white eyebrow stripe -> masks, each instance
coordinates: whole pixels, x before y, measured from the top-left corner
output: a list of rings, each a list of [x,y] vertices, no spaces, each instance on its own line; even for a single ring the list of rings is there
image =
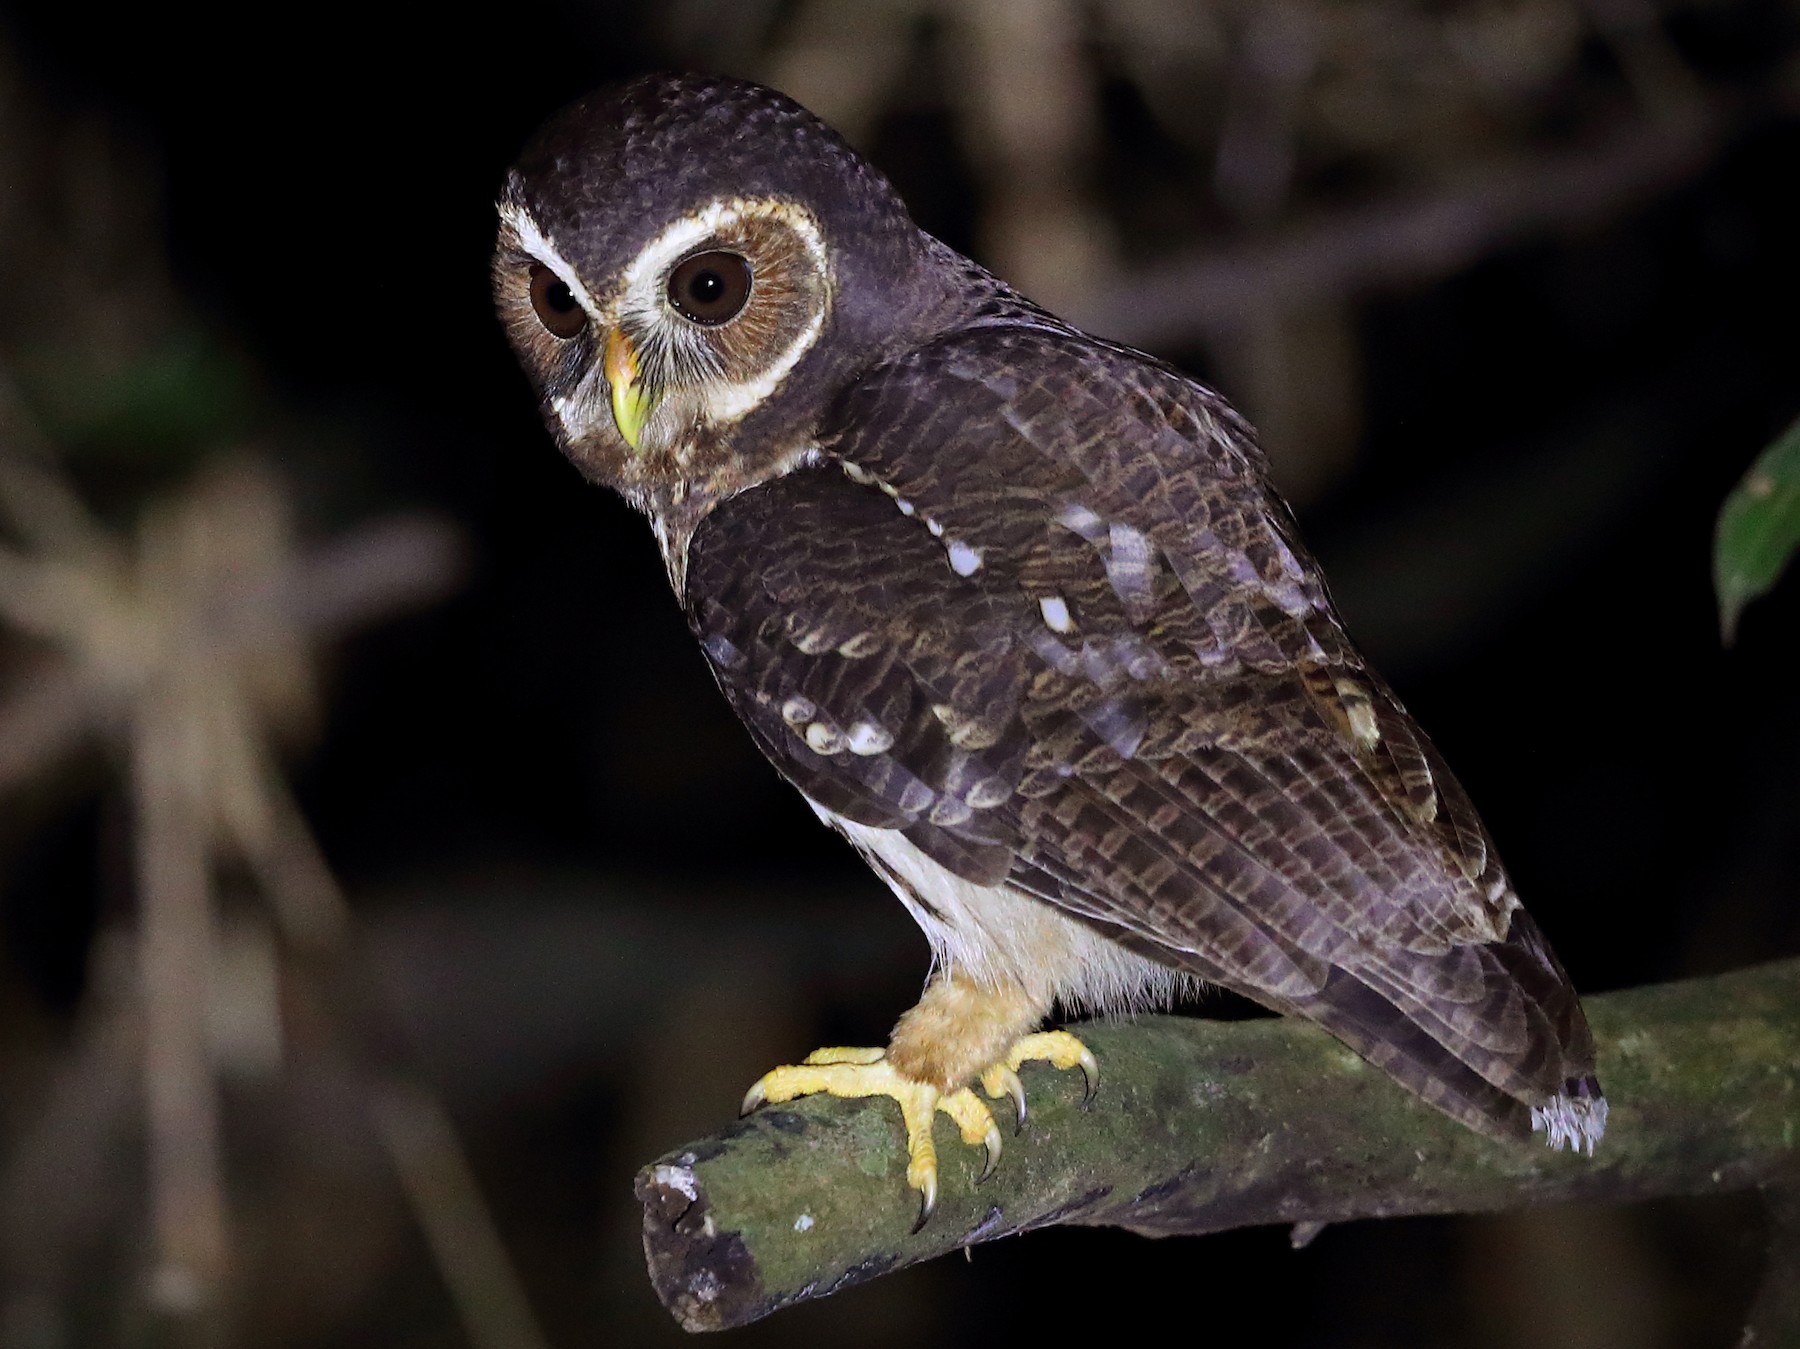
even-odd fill
[[[599,321],[602,310],[586,289],[575,270],[564,260],[526,207],[513,200],[504,198],[497,207],[500,220],[516,234],[520,248],[555,274],[570,290],[592,319]]]
[[[819,310],[783,352],[763,372],[742,381],[707,385],[703,410],[708,421],[718,426],[739,421],[762,404],[780,385],[818,339],[831,303],[830,275],[824,238],[816,219],[802,207],[776,200],[759,198],[719,198],[694,213],[673,222],[649,242],[625,270],[618,303],[620,312],[647,330],[660,322],[686,322],[675,317],[664,292],[664,278],[670,269],[697,246],[728,231],[746,219],[773,219],[789,227],[801,240],[821,280],[823,302]]]
[[[651,308],[660,303],[662,275],[691,249],[745,219],[773,218],[787,225],[801,238],[821,276],[827,275],[827,256],[819,226],[810,213],[791,204],[767,199],[721,198],[710,202],[698,212],[674,221],[646,244],[625,271],[623,281],[627,301],[640,305],[646,284],[654,287]]]

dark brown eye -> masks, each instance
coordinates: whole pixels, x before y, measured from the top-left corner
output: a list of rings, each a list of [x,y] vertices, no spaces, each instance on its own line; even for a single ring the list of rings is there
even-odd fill
[[[568,284],[543,264],[533,263],[530,269],[530,290],[532,305],[539,320],[550,333],[560,339],[573,338],[587,326],[588,316],[575,297]]]
[[[752,273],[748,262],[736,253],[713,251],[695,255],[681,262],[670,275],[667,290],[668,302],[683,316],[698,324],[716,325],[734,318],[743,308],[749,297]]]

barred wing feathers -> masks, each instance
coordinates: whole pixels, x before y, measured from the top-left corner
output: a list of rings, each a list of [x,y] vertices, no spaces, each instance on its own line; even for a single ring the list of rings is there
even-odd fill
[[[724,691],[777,768],[819,805],[859,824],[897,830],[940,865],[981,884],[1005,883],[1074,914],[1149,958],[1317,1021],[1427,1100],[1480,1131],[1518,1137],[1538,1122],[1571,1143],[1596,1137],[1592,1040],[1570,983],[1517,899],[1474,809],[1423,734],[1349,641],[1241,422],[1217,396],[1148,359],[1041,323],[972,328],[869,374],[844,397],[822,437],[823,459],[717,506],[690,544],[685,603]]]

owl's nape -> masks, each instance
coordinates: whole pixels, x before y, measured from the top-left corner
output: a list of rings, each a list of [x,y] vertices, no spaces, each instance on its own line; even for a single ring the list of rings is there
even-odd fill
[[[1431,743],[1349,639],[1246,425],[1218,395],[1150,357],[1081,334],[917,229],[883,179],[810,114],[772,90],[705,76],[654,76],[590,96],[549,124],[507,178],[494,274],[498,307],[556,440],[576,464],[645,511],[706,660],[761,751],[894,890],[931,942],[934,976],[884,1048],[823,1050],[758,1082],[749,1105],[817,1091],[895,1099],[908,1134],[909,1178],[927,1215],[938,1188],[930,1124],[940,1111],[995,1159],[1001,1136],[982,1094],[1024,1106],[1023,1063],[1098,1071],[1079,1039],[1037,1029],[1055,1006],[1120,1012],[1163,1004],[1204,980],[1322,1025],[1428,1103],[1484,1134],[1592,1150],[1606,1126],[1590,1034],[1572,985],[1520,901],[1480,818]]]

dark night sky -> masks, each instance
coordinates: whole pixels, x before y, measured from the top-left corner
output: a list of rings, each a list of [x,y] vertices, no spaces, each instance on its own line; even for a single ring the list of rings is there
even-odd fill
[[[550,6],[507,26],[435,22],[426,33],[329,9],[224,57],[205,37],[143,10],[96,42],[76,10],[41,8],[20,23],[33,69],[69,99],[111,108],[166,165],[169,232],[179,280],[265,372],[327,516],[421,499],[449,509],[476,537],[478,576],[461,601],[355,644],[323,753],[305,772],[309,800],[342,867],[371,879],[450,859],[543,855],[627,867],[813,867],[852,872],[736,731],[683,632],[643,526],[607,495],[584,486],[550,448],[490,315],[485,269],[492,191],[512,151],[542,115],[588,85],[656,59],[630,10],[578,21]],[[1752,452],[1794,412],[1794,206],[1782,184],[1795,133],[1778,129],[1741,139],[1703,179],[1607,228],[1511,250],[1440,286],[1364,304],[1368,434],[1356,474],[1305,521],[1329,572],[1339,553],[1373,565],[1376,580],[1337,576],[1352,623],[1386,570],[1458,564],[1396,550],[1444,541],[1407,523],[1474,505],[1564,458],[1581,527],[1491,611],[1456,624],[1452,647],[1389,670],[1475,791],[1535,903],[1600,985],[1677,971],[1691,904],[1773,785],[1758,765],[1787,715],[1770,649],[1792,613],[1787,595],[1752,613],[1741,651],[1722,655],[1715,640],[1706,560],[1714,506]],[[929,159],[943,133],[914,119],[885,137],[890,161],[924,220],[966,245],[967,209]],[[1470,522],[1517,538],[1521,553],[1546,541],[1536,520]],[[1618,935],[1646,910],[1673,921],[1674,934]],[[1384,613],[1376,636],[1409,621]],[[1518,491],[1516,510],[1546,509]]]

